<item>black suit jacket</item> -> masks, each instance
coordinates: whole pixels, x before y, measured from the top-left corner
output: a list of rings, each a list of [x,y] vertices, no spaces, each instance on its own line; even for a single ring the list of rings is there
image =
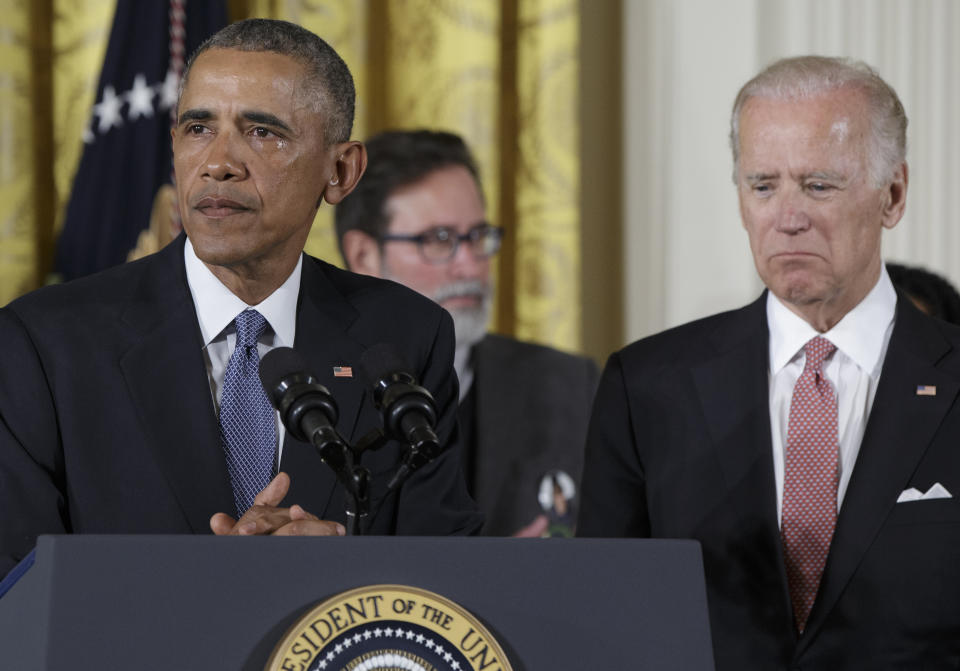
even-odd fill
[[[910,486],[926,492],[936,481],[960,497],[960,329],[924,316],[907,299],[898,298],[895,325],[861,447],[839,515],[820,590],[802,637],[794,631],[778,527],[768,399],[768,337],[764,296],[750,306],[695,322],[634,343],[611,357],[601,379],[588,438],[579,534],[591,536],[632,536],[698,539],[702,546],[717,670],[960,669],[960,498],[896,503],[899,494]],[[936,386],[936,396],[917,396],[917,385]]]
[[[473,492],[486,518],[484,535],[510,535],[544,512],[536,499],[541,479],[550,471],[563,470],[579,483],[582,469],[584,444],[592,399],[597,385],[598,372],[595,363],[590,359],[561,352],[551,348],[488,333],[474,348],[472,353],[475,376],[475,455]]]
[[[38,534],[49,533],[208,533],[211,514],[235,510],[202,353],[202,338],[185,275],[182,238],[159,253],[82,280],[33,292],[0,311],[0,576],[31,548]],[[331,391],[339,405],[338,431],[352,441],[380,423],[366,384],[356,372],[352,378],[334,378],[333,366],[357,366],[366,347],[383,342],[394,343],[422,384],[434,394],[439,412],[438,435],[454,447],[413,476],[373,522],[373,533],[438,534],[475,532],[482,520],[463,483],[455,421],[457,387],[452,367],[453,335],[451,318],[431,302],[397,284],[347,273],[311,257],[304,258],[298,307],[295,346],[312,373]],[[280,466],[293,480],[285,503],[298,503],[322,518],[343,521],[343,492],[314,449],[287,434]],[[400,447],[392,443],[363,457],[372,474],[372,499],[378,499],[399,459]]]

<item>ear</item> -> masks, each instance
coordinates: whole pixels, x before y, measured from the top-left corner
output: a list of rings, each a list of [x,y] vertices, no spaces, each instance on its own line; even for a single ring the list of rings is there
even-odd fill
[[[886,187],[882,212],[882,223],[885,228],[892,229],[900,220],[905,210],[907,188],[908,184],[908,167],[905,161],[898,168],[893,179]]]
[[[337,204],[354,189],[366,169],[367,161],[367,155],[365,147],[361,142],[351,141],[334,145],[331,150],[335,157],[334,169],[325,186],[323,198],[330,204]]]
[[[342,245],[344,260],[348,269],[354,272],[381,278],[381,248],[377,241],[367,233],[357,230],[351,230],[344,233]]]

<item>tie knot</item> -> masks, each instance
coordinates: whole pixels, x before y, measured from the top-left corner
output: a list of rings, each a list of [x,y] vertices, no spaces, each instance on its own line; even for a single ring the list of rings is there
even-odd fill
[[[249,309],[238,314],[234,319],[237,333],[237,348],[255,346],[259,338],[266,328],[267,324],[266,320],[257,310]]]
[[[828,357],[836,350],[836,346],[823,337],[817,336],[806,343],[804,349],[806,358],[805,365],[805,369],[811,368],[816,371],[820,371],[823,361]]]

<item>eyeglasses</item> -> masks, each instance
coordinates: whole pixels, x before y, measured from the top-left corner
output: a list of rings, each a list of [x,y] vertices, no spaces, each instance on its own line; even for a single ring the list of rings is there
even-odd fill
[[[379,239],[384,242],[398,241],[416,243],[423,259],[428,262],[437,264],[447,262],[455,256],[461,243],[468,243],[471,251],[476,259],[487,259],[499,250],[503,234],[503,229],[487,223],[483,223],[475,226],[465,233],[459,235],[452,226],[439,226],[431,228],[419,234],[384,234]]]

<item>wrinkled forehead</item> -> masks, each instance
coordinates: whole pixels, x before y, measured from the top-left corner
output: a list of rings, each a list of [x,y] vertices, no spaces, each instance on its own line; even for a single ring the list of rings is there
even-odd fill
[[[261,102],[270,99],[279,104],[291,104],[301,107],[315,102],[315,96],[305,65],[288,55],[267,51],[251,51],[221,48],[211,48],[197,56],[183,85],[180,102],[181,107],[199,99],[209,103],[241,102],[248,98]]]
[[[860,93],[838,91],[799,99],[789,98],[754,97],[748,100],[741,111],[740,126],[740,150],[744,160],[751,156],[766,155],[787,150],[798,151],[821,151],[849,157],[866,158],[869,144],[869,122],[865,104]]]
[[[472,174],[462,165],[450,165],[431,171],[417,181],[394,188],[384,202],[383,210],[391,232],[418,233],[439,226],[449,227],[463,234],[475,226],[486,223],[486,208],[478,185]]]

